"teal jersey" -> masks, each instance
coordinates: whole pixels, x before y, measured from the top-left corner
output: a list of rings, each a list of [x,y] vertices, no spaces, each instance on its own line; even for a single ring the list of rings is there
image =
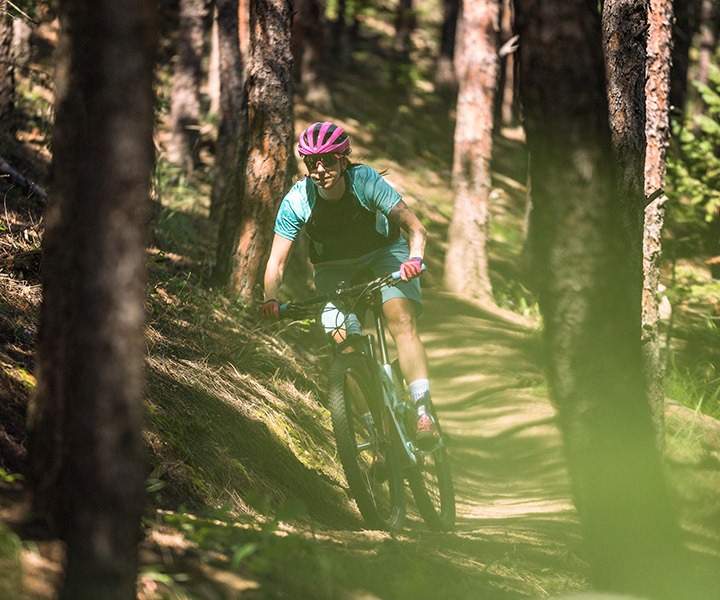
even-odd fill
[[[354,165],[345,172],[349,180],[352,193],[363,208],[374,214],[375,231],[389,240],[397,235],[397,229],[391,226],[387,217],[391,211],[402,198],[398,192],[375,170],[365,165]],[[276,219],[274,233],[293,242],[310,219],[317,200],[317,188],[310,178],[304,178],[295,184],[285,196],[280,206]]]

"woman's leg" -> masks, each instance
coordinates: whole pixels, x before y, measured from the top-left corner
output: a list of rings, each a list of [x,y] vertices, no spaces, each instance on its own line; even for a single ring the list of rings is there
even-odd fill
[[[418,418],[415,436],[415,441],[422,450],[431,450],[436,443],[439,436],[438,430],[431,413],[431,403],[428,376],[428,368],[426,352],[417,331],[415,317],[415,311],[413,301],[403,298],[392,298],[383,303],[383,310],[388,328],[395,342],[401,369],[410,389],[417,411]]]
[[[388,300],[382,305],[388,329],[395,343],[401,370],[407,382],[411,382],[422,379],[428,379],[428,364],[425,349],[417,331],[414,305],[412,301],[406,298],[397,297]]]

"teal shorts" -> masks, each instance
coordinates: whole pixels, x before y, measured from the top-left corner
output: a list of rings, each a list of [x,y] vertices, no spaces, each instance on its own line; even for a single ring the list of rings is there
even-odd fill
[[[375,277],[391,272],[397,272],[401,264],[409,259],[409,250],[406,240],[400,235],[397,240],[390,245],[354,259],[348,259],[317,264],[314,271],[314,278],[318,294],[324,294],[334,291],[340,282],[351,282],[358,273],[369,271]],[[395,286],[384,287],[381,291],[383,303],[393,298],[406,298],[413,301],[416,316],[422,312],[422,300],[419,279],[416,278],[406,282],[401,282]],[[331,320],[336,323],[341,315],[332,316],[328,314],[322,321]],[[332,328],[329,323],[325,323],[327,329]]]

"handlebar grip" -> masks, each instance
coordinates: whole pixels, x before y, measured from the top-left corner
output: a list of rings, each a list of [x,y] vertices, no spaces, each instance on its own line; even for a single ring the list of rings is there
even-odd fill
[[[391,276],[392,280],[396,281],[401,279],[400,272],[401,271],[396,271],[391,274]],[[425,264],[423,263],[421,267],[422,271],[424,272],[427,268]]]
[[[287,311],[291,308],[293,304],[292,302],[290,302],[279,305],[278,310],[279,317],[282,318]]]

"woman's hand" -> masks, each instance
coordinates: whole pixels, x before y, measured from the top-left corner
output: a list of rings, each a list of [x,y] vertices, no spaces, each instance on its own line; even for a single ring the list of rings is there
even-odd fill
[[[399,271],[401,280],[407,281],[416,277],[422,273],[422,259],[419,257],[413,257],[401,264]]]
[[[260,312],[262,319],[270,321],[279,319],[279,304],[278,300],[274,299],[268,299],[261,305]]]

